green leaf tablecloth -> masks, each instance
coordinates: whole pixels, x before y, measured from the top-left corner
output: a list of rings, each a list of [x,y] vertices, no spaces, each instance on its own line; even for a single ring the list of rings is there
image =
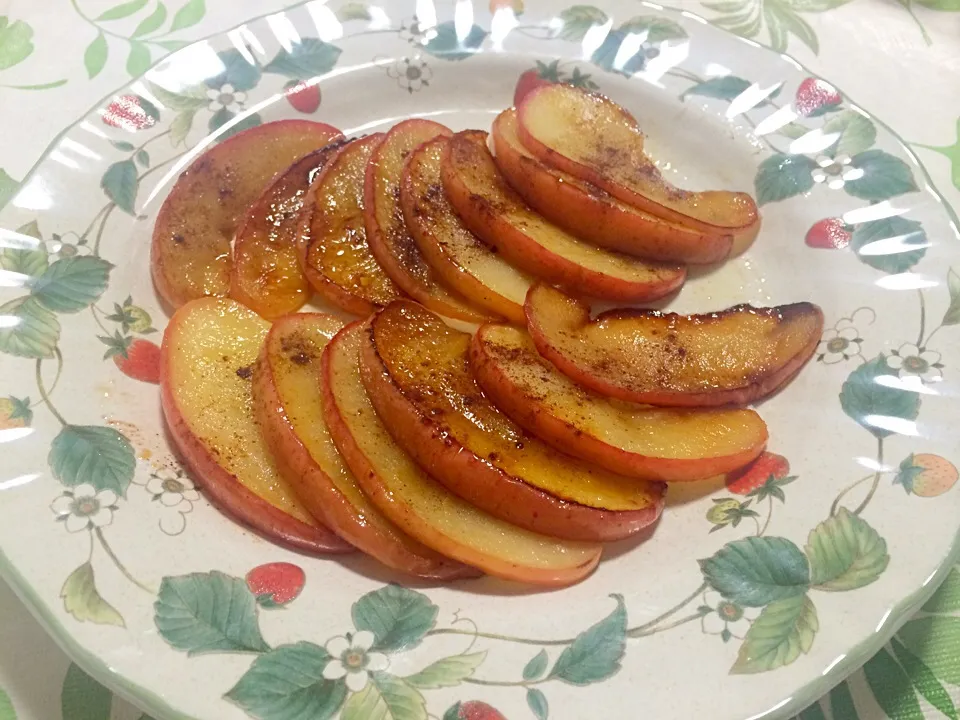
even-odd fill
[[[888,123],[909,142],[951,204],[960,208],[960,0],[733,0],[698,2],[673,0],[717,25],[788,53],[838,85],[858,103]],[[0,206],[5,203],[57,133],[85,113],[94,98],[103,97],[185,43],[232,27],[243,20],[292,5],[277,0],[0,0]],[[953,569],[943,587],[868,665],[799,717],[803,720],[906,720],[947,717],[956,720],[960,706],[960,570]],[[43,632],[5,584],[0,581],[0,720],[146,720],[146,716],[88,678]]]

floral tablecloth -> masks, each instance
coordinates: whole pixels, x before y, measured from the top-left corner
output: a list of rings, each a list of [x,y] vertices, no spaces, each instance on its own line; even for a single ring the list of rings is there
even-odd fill
[[[949,201],[960,208],[960,0],[673,0],[686,9],[708,18],[712,23],[791,54],[818,73],[833,80],[865,108],[886,121],[908,141]],[[86,111],[92,102],[139,75],[164,55],[190,41],[223,31],[250,17],[282,9],[292,3],[271,0],[0,0],[0,207],[7,201],[56,134]],[[801,713],[801,720],[957,718],[960,705],[960,570],[953,568],[944,586],[873,660],[819,703]],[[149,720],[145,715],[114,696],[70,662],[40,628],[6,585],[0,581],[0,720]],[[16,409],[0,397],[0,427]]]

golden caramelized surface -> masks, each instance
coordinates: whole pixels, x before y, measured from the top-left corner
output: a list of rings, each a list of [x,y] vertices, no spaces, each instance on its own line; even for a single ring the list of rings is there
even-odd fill
[[[231,243],[238,225],[253,202],[258,198],[272,178],[299,158],[343,136],[336,129],[324,124],[300,120],[272,122],[240,133],[205,152],[183,172],[160,209],[154,230],[151,263],[157,289],[167,302],[176,307],[190,300],[205,296],[225,296],[229,293],[232,258]]]
[[[193,302],[174,315],[164,337],[167,362],[165,378],[178,411],[190,432],[199,439],[212,457],[250,491],[284,512],[310,525],[318,524],[301,504],[286,481],[279,473],[262,438],[253,407],[252,385],[253,367],[270,326],[252,311],[232,300],[209,298]]]
[[[310,206],[305,209],[308,225],[302,250],[306,273],[316,290],[345,310],[359,314],[399,297],[401,292],[376,261],[367,242],[363,213],[363,189],[367,163],[383,136],[374,135],[350,141],[328,164],[310,189]]]
[[[469,366],[470,335],[450,328],[436,315],[412,302],[400,301],[390,305],[371,323],[377,351],[392,380],[421,416],[437,423],[443,436],[451,438],[478,457],[506,473],[559,498],[587,506],[615,511],[644,509],[659,499],[660,489],[642,481],[633,480],[592,467],[556,451],[530,435],[497,409],[482,392]]]

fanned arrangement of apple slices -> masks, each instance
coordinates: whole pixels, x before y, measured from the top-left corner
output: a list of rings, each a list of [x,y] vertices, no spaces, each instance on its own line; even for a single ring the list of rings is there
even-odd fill
[[[823,313],[809,302],[760,309],[744,305],[689,315],[626,307],[591,316],[590,299],[634,303],[662,298],[682,288],[689,265],[722,262],[755,240],[761,223],[756,204],[745,192],[683,190],[668,184],[646,152],[637,119],[608,98],[562,84],[541,87],[498,116],[490,131],[453,131],[433,121],[408,119],[387,132],[350,139],[321,122],[281,121],[247,130],[205,152],[183,173],[157,215],[150,268],[159,293],[176,311],[164,335],[161,363],[161,404],[175,445],[214,505],[267,538],[318,556],[360,550],[394,571],[437,582],[487,575],[553,588],[579,582],[596,568],[606,542],[628,538],[655,524],[664,510],[666,483],[699,481],[741,471],[761,456],[769,429],[750,404],[783,388],[811,357],[822,333]],[[314,293],[358,319],[350,324],[325,313],[299,312]]]

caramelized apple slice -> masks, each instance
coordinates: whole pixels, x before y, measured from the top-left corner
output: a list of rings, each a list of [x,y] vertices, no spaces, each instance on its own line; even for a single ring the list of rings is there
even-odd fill
[[[531,288],[526,305],[529,330],[538,351],[564,373],[583,386],[610,397],[654,405],[700,407],[750,403],[772,393],[789,381],[812,356],[823,332],[822,310],[810,303],[798,303],[763,309],[740,305],[718,313],[691,316],[632,309],[611,310],[591,319],[589,306],[542,283]]]
[[[424,257],[446,282],[477,304],[513,322],[525,324],[523,305],[526,294],[533,281],[530,276],[517,269],[467,229],[452,208],[442,187],[441,159],[449,138],[439,137],[423,145],[412,153],[404,168],[401,189],[401,203],[406,224]]]
[[[501,578],[545,586],[563,586],[579,581],[591,572],[600,558],[600,546],[553,539],[518,528],[483,512],[450,492],[429,476],[397,445],[376,413],[362,384],[358,367],[358,352],[366,329],[358,323],[340,332],[323,356],[324,407],[330,429],[340,449],[373,502],[407,532],[438,551]]]
[[[488,397],[513,420],[554,447],[620,474],[660,481],[690,481],[710,478],[744,467],[763,451],[768,437],[766,425],[755,411],[742,409],[720,410],[683,410],[634,405],[604,397],[579,386],[541,357],[525,330],[503,325],[487,324],[474,335],[470,359],[475,376]]]
[[[648,214],[619,200],[600,188],[546,165],[530,153],[521,143],[518,136],[516,110],[511,108],[500,114],[494,124],[492,132],[497,166],[510,184],[529,205],[545,217],[579,238],[608,249],[658,261],[688,263],[711,263],[724,259],[730,252],[733,240],[732,235],[709,234]]]
[[[452,206],[468,228],[519,268],[578,293],[613,300],[634,302],[659,298],[679,288],[685,280],[686,270],[681,266],[656,264],[596,247],[572,236],[533,211],[507,183],[496,167],[487,145],[487,133],[468,131],[453,136],[446,149],[442,167],[443,185]]]
[[[310,553],[350,552],[353,548],[312,517],[279,472],[262,437],[254,415],[251,379],[260,348],[270,326],[252,311],[229,299],[205,298],[188,303],[175,313],[165,332],[161,352],[161,403],[168,427],[179,453],[196,475],[207,497],[218,507],[270,539]]]
[[[612,474],[555,451],[530,435],[497,410],[479,388],[469,366],[470,335],[447,327],[438,316],[410,301],[396,301],[374,318],[360,351],[362,377],[370,399],[391,435],[415,460],[451,490],[483,510],[532,531],[566,539],[598,541],[619,539],[633,534],[656,520],[662,509],[662,485]]]
[[[234,261],[231,273],[231,296],[267,319],[273,319],[298,310],[309,300],[312,290],[299,264],[297,250],[301,213],[306,193],[313,179],[343,142],[337,141],[306,155],[276,177],[247,212],[236,234],[234,245]]]
[[[173,308],[202,296],[225,296],[229,293],[232,260],[231,243],[238,225],[251,205],[275,175],[303,156],[341,137],[341,133],[329,125],[303,120],[286,120],[267,123],[239,133],[203,153],[182,173],[159,211],[153,234],[151,258],[151,271],[157,291]]]
[[[755,201],[747,193],[724,191],[693,192],[679,189],[667,182],[651,159],[644,153],[642,135],[630,114],[608,98],[563,84],[549,84],[532,91],[518,107],[520,141],[535,155],[551,166],[598,186],[625,202],[653,215],[711,233],[756,236],[760,219]]]
[[[400,291],[376,261],[367,242],[363,214],[364,177],[368,161],[383,138],[381,133],[351,141],[342,147],[328,162],[309,190],[302,216],[300,247],[300,261],[307,278],[314,289],[330,302],[348,312],[358,315],[368,315],[377,308],[400,296]]]
[[[392,569],[421,577],[444,580],[462,576],[465,569],[432,551],[401,531],[372,505],[337,451],[323,418],[319,380],[322,353],[332,338],[343,326],[342,321],[325,314],[304,313],[283,317],[271,329],[264,343],[254,374],[254,396],[257,421],[278,468],[308,510],[343,538]]]
[[[449,136],[451,132],[440,124],[424,119],[412,119],[401,122],[388,132],[368,163],[365,177],[364,216],[367,239],[376,260],[401,290],[426,306],[446,316],[472,322],[482,322],[490,317],[469,304],[463,297],[448,289],[424,258],[407,228],[400,205],[400,185],[404,163],[411,152],[421,144],[438,136]]]

